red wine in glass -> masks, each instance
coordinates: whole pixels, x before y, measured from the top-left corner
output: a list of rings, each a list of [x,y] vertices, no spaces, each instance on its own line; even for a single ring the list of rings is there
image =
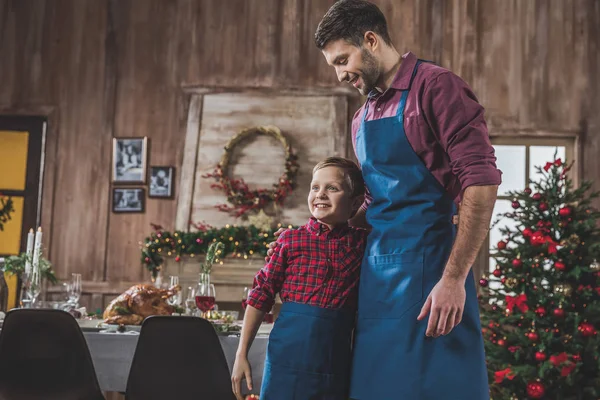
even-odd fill
[[[204,313],[208,311],[213,310],[215,303],[215,297],[213,296],[196,296],[195,299],[197,308],[204,312]]]

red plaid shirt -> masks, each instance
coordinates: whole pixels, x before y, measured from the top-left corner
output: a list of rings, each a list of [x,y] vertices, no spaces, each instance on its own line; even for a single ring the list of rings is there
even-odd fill
[[[248,294],[247,304],[262,311],[268,312],[272,308],[277,292],[283,302],[294,302],[335,309],[355,309],[357,305],[358,285],[360,273],[360,267],[366,245],[367,231],[346,225],[335,227],[332,231],[312,217],[307,224],[296,229],[284,231],[278,238],[274,252],[268,263],[256,274],[252,290]]]

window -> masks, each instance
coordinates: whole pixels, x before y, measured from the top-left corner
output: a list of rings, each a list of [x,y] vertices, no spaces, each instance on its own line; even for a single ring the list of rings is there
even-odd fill
[[[502,182],[498,191],[498,196],[492,217],[492,227],[480,253],[478,265],[485,276],[491,273],[496,268],[495,260],[490,257],[490,249],[496,245],[503,238],[500,232],[501,227],[514,228],[513,220],[505,218],[499,218],[498,215],[512,210],[512,198],[508,195],[508,191],[516,191],[524,189],[530,181],[535,181],[540,178],[535,166],[543,167],[547,161],[553,160],[555,156],[567,162],[575,160],[575,138],[492,138],[492,143],[495,149],[497,160],[497,166],[502,172]],[[573,167],[571,175],[571,179],[577,184],[577,168]]]

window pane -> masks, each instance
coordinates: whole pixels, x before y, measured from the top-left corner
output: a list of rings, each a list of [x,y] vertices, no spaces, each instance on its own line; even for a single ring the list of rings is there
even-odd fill
[[[15,255],[19,254],[21,241],[21,233],[23,216],[24,198],[22,197],[17,197],[13,196],[12,198],[14,211],[10,215],[10,220],[4,223],[4,229],[0,233],[0,254],[9,255]],[[5,202],[8,198],[6,197],[2,197]]]
[[[565,161],[566,150],[564,146],[530,146],[530,163],[529,167],[530,173],[530,180],[534,181],[538,181],[540,179],[541,175],[537,173],[535,166],[543,167],[547,162],[551,162],[555,159],[555,152],[557,153],[556,158],[561,158],[562,161]]]
[[[526,165],[526,146],[500,145],[496,145],[494,146],[497,159],[497,166],[502,172],[502,182],[499,188],[498,195],[507,195],[507,191],[514,191],[524,189],[526,181],[525,171]]]
[[[516,221],[505,217],[499,217],[498,214],[502,214],[513,211],[510,200],[498,200],[495,205],[492,218],[492,224],[495,224],[490,231],[490,250],[496,246],[498,242],[504,238],[499,229],[507,227],[512,230],[516,230]],[[496,268],[496,264],[493,258],[490,257],[490,273]]]
[[[0,171],[10,171],[10,173],[4,173],[0,174],[0,190],[16,190],[18,191],[25,190],[28,147],[29,132],[4,131],[0,131]]]

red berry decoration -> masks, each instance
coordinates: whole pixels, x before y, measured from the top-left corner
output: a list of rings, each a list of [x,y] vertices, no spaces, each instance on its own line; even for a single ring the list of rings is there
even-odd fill
[[[520,203],[517,201],[513,201],[512,204],[512,208],[514,209],[518,209],[520,207]]]
[[[534,200],[539,201],[541,198],[542,197],[540,193],[535,193],[535,195],[534,193],[532,197],[533,199]]]
[[[581,355],[579,354],[575,354],[572,356],[572,360],[575,362],[580,362],[581,360]]]
[[[559,209],[559,215],[563,217],[567,217],[571,215],[571,208],[569,207],[563,207]]]
[[[493,271],[493,275],[496,277],[501,277],[502,273],[502,271],[498,268],[497,268]]]
[[[175,259],[176,262],[179,262],[181,260],[180,256],[176,256]]]
[[[501,250],[505,249],[507,245],[507,242],[505,241],[499,241],[497,245],[497,248]]]
[[[554,263],[554,267],[558,270],[563,271],[566,269],[566,265],[562,262],[560,261],[558,261]]]
[[[545,353],[540,351],[539,351],[535,353],[535,357],[536,361],[541,362],[545,361],[547,357]]]
[[[535,313],[541,317],[543,317],[546,313],[546,311],[544,307],[540,306],[535,311]]]
[[[584,322],[579,325],[578,329],[584,337],[590,337],[596,335],[597,333],[593,325],[589,323],[585,322]]]
[[[558,318],[564,318],[565,316],[565,310],[562,308],[555,308],[553,312],[554,316]]]
[[[528,187],[524,189],[524,193],[529,195],[529,194],[533,193],[532,192],[531,188]]]
[[[498,345],[503,347],[503,345],[504,347],[506,343],[505,342],[503,339],[499,339],[497,343]]]
[[[545,392],[545,388],[541,382],[533,381],[535,382],[529,382],[527,385],[527,395],[532,398],[535,399],[540,399],[544,396]]]
[[[522,263],[521,259],[516,258],[518,259],[513,259],[512,262],[513,267],[518,268],[520,268],[521,267],[523,263]]]
[[[535,342],[537,342],[539,338],[538,334],[535,332],[528,332],[526,335],[530,341]]]
[[[538,208],[540,211],[544,211],[548,210],[548,204],[546,203],[540,203],[538,207]]]
[[[532,236],[534,232],[533,231],[533,230],[529,228],[525,228],[522,233],[524,237],[528,238]]]
[[[488,285],[488,280],[484,278],[481,278],[479,281],[480,286],[485,287],[489,286]]]

